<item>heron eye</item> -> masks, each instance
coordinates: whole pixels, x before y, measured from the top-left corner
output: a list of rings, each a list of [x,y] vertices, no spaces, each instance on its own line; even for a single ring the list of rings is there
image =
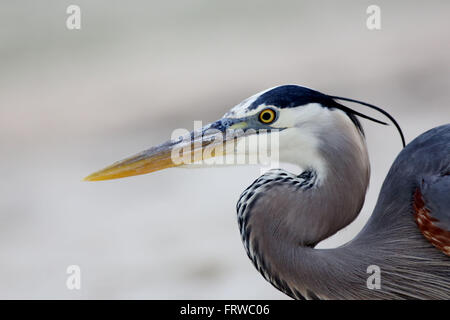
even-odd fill
[[[274,110],[270,109],[266,109],[262,111],[261,111],[259,115],[259,119],[262,123],[267,124],[272,123],[275,119],[276,115]]]

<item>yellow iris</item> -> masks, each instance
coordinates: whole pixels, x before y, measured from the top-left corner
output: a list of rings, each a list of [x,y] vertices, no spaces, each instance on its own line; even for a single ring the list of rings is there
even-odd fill
[[[276,115],[274,110],[270,109],[266,109],[262,111],[261,111],[259,115],[259,119],[262,123],[267,124],[272,123],[275,119]]]

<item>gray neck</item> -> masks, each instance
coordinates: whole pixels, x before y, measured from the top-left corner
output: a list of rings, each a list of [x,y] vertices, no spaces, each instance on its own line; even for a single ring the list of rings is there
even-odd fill
[[[319,279],[335,280],[325,276],[332,269],[339,269],[339,263],[346,264],[345,259],[333,257],[332,250],[324,250],[312,249],[316,244],[351,223],[357,216],[363,204],[370,174],[367,150],[362,136],[337,127],[334,131],[320,137],[322,142],[319,147],[319,152],[326,167],[326,172],[317,170],[312,166],[297,176],[280,169],[270,171],[254,182],[242,195],[238,203],[238,216],[241,233],[248,255],[262,275],[275,286],[294,298],[311,297],[322,294],[327,297],[331,296],[327,290],[327,285]],[[334,259],[332,267],[330,259]],[[365,281],[361,284],[365,286]]]
[[[238,203],[238,216],[241,233],[248,255],[262,275],[277,288],[294,298],[367,299],[450,299],[450,260],[428,242],[418,229],[412,217],[411,199],[413,188],[417,187],[417,177],[435,175],[441,171],[444,157],[437,157],[431,162],[418,155],[430,150],[429,144],[419,142],[408,145],[397,158],[387,176],[380,193],[375,210],[365,227],[352,241],[340,247],[332,249],[313,249],[315,244],[338,231],[354,219],[362,206],[369,178],[368,160],[365,145],[340,128],[320,138],[327,149],[319,147],[319,153],[327,167],[326,173],[319,174],[320,168],[311,167],[298,177],[282,170],[273,170],[262,176],[243,193]],[[370,276],[367,272],[369,266],[378,266],[381,272],[381,289],[368,289],[367,282]],[[411,158],[427,160],[422,164],[411,165]],[[445,152],[439,145],[433,153]]]

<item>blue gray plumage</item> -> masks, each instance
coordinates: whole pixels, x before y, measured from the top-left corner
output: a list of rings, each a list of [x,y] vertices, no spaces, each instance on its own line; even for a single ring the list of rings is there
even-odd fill
[[[355,239],[343,246],[333,249],[313,249],[315,244],[334,233],[352,221],[360,211],[365,194],[367,173],[363,167],[358,167],[356,158],[352,156],[352,150],[339,147],[339,160],[332,150],[321,150],[335,167],[334,174],[320,189],[296,187],[295,181],[305,184],[305,180],[282,170],[271,171],[259,178],[242,194],[237,207],[240,229],[248,255],[262,275],[276,287],[293,298],[332,299],[450,299],[450,258],[432,246],[419,231],[413,217],[413,191],[422,184],[422,180],[437,179],[433,187],[427,187],[434,192],[428,198],[430,208],[442,208],[437,214],[447,230],[450,230],[448,222],[450,215],[448,201],[450,190],[447,175],[450,171],[450,125],[445,125],[431,130],[418,137],[400,153],[386,177],[375,209],[368,223]],[[366,285],[368,265],[377,265],[381,268],[382,281],[381,290],[368,289]],[[323,136],[324,145],[333,147],[338,131]]]
[[[293,298],[306,299],[450,299],[450,258],[431,244],[418,228],[414,214],[414,195],[417,190],[424,199],[427,211],[438,226],[446,232],[450,231],[450,177],[450,124],[433,129],[414,140],[399,154],[384,183],[374,212],[364,229],[349,243],[334,249],[314,249],[315,245],[351,223],[358,215],[363,205],[370,174],[370,169],[363,129],[356,116],[383,123],[337,103],[333,97],[311,89],[293,85],[287,85],[274,88],[247,100],[235,109],[255,110],[261,106],[275,106],[281,110],[317,104],[326,109],[343,111],[361,135],[359,140],[350,128],[337,121],[320,124],[313,130],[318,142],[318,154],[326,165],[327,176],[320,183],[314,163],[298,175],[279,169],[271,170],[259,178],[242,193],[237,205],[238,224],[247,254],[259,272],[277,288]],[[369,289],[366,282],[368,277],[367,268],[374,265],[381,269],[381,289]],[[382,109],[363,102],[358,102],[376,109],[389,117],[399,130],[403,142],[403,135],[396,121]],[[298,127],[308,126],[310,123],[298,123]],[[224,116],[234,115],[234,109]],[[352,102],[359,101],[343,98]]]

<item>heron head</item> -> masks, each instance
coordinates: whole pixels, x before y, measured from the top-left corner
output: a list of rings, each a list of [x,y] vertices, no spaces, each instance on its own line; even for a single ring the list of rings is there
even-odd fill
[[[323,166],[319,152],[320,145],[327,134],[335,134],[337,130],[347,131],[359,139],[363,139],[363,130],[356,116],[361,116],[382,123],[337,103],[334,98],[311,89],[296,85],[285,85],[269,89],[247,98],[227,112],[222,118],[199,129],[179,135],[175,134],[170,140],[105,168],[86,177],[88,181],[106,180],[142,174],[179,166],[208,166],[220,164],[261,164],[261,160],[292,163],[304,168],[314,163],[316,167]],[[264,153],[264,159],[260,158]]]

